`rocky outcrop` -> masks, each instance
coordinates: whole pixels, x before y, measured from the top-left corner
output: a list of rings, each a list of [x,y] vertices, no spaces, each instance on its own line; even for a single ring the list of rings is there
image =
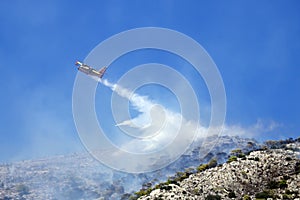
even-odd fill
[[[284,149],[270,149],[251,152],[250,154],[244,157],[232,159],[234,161],[225,163],[216,167],[212,168],[193,174],[181,181],[170,184],[163,184],[158,188],[153,190],[149,195],[140,197],[139,200],[162,199],[246,199],[300,199],[300,174],[299,143],[297,142],[291,144],[287,144]]]

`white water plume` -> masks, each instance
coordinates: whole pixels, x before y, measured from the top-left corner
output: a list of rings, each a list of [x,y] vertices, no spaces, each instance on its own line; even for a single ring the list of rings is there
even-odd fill
[[[108,80],[104,79],[105,80],[99,80],[99,82],[108,87],[114,92],[115,92],[120,96],[127,99],[132,105],[134,109],[141,113],[134,118],[125,120],[121,122],[116,124],[119,128],[126,132],[131,132],[127,134],[135,137],[121,147],[131,152],[134,151],[144,152],[155,151],[159,150],[163,148],[175,139],[179,131],[187,131],[195,130],[197,125],[196,123],[186,121],[180,113],[173,112],[162,105],[155,102],[151,100],[146,96],[142,96],[131,91],[117,84],[110,83]],[[192,141],[194,138],[183,138],[181,139]]]

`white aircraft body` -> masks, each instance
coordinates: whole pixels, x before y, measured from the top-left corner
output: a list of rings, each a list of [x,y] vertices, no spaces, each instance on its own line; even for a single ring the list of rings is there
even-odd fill
[[[102,78],[107,69],[107,67],[104,67],[97,71],[97,70],[81,62],[77,61],[76,61],[75,65],[78,66],[78,70],[88,75],[93,76],[100,78]]]

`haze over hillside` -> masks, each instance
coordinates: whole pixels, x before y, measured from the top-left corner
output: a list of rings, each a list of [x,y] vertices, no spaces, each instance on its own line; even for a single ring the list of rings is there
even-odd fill
[[[224,136],[219,138],[218,142],[215,146],[216,137],[208,138],[206,145],[200,148],[201,141],[194,143],[190,149],[175,162],[163,169],[149,173],[137,174],[132,174],[115,171],[102,165],[88,154],[77,154],[54,157],[36,160],[28,160],[0,165],[0,199],[6,198],[10,198],[14,199],[23,197],[26,199],[86,199],[93,199],[103,197],[106,199],[118,199],[126,193],[131,193],[140,189],[143,184],[150,182],[154,184],[167,180],[169,176],[173,176],[177,171],[183,171],[187,168],[195,168],[201,163],[206,163],[212,158],[216,157],[220,163],[225,162],[231,149],[238,148],[246,150],[251,150],[259,147],[255,140]],[[204,148],[211,150],[208,154],[203,155],[200,149],[205,152]],[[214,145],[213,149],[210,148]]]

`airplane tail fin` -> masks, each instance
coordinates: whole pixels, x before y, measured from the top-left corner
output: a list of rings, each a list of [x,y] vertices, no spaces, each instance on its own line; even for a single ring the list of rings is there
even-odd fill
[[[105,73],[107,69],[107,67],[105,67],[101,68],[98,72],[100,73],[99,77],[102,78]]]

